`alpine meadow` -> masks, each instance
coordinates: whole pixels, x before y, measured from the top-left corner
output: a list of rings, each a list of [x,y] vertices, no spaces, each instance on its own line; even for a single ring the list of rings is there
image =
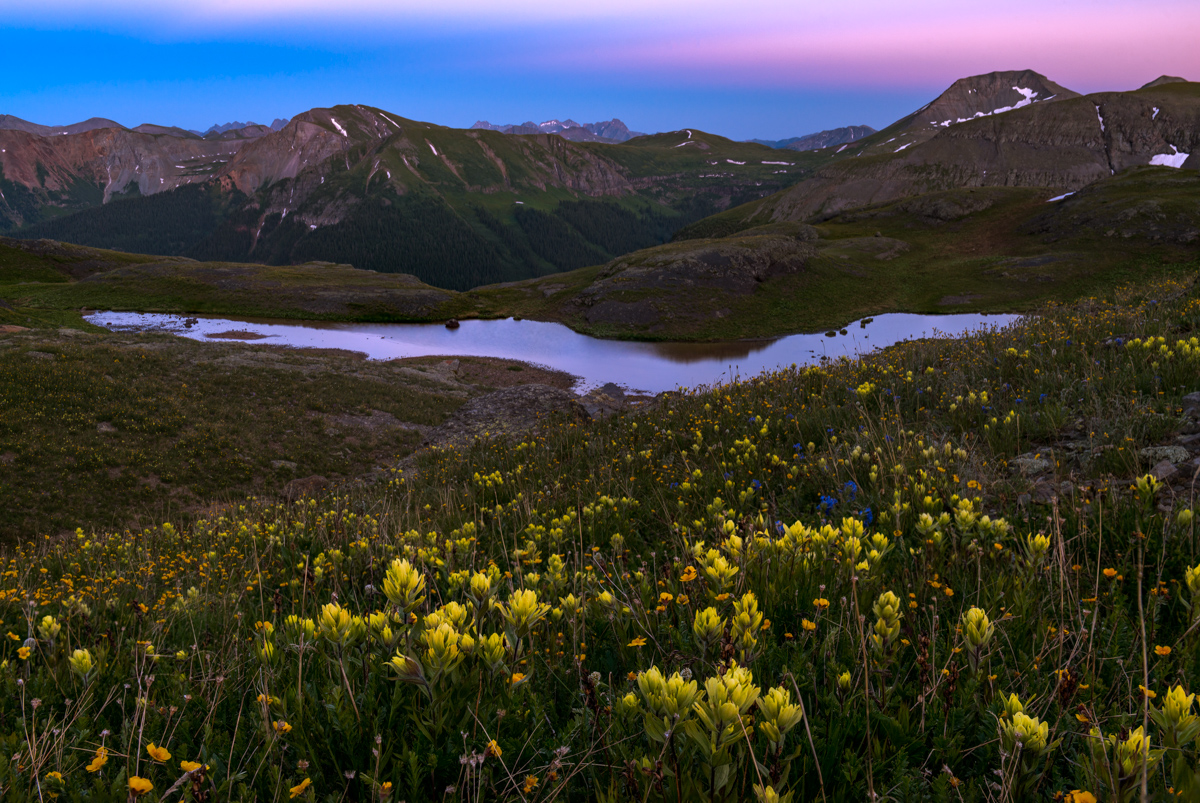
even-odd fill
[[[565,7],[525,0],[500,14],[473,0],[440,5],[312,2],[284,12],[263,0],[213,13],[172,3],[14,10],[0,37],[15,54],[53,43],[62,61],[0,77],[0,302],[0,799],[17,803],[237,802],[968,803],[1200,801],[1200,193],[1200,83],[1139,70],[1195,70],[1194,8],[1153,0],[1171,30],[1150,29],[1111,6],[1007,9],[1045,30],[1017,32],[990,4],[812,8],[755,0],[736,14],[707,1],[688,5],[686,27],[673,3]],[[1123,44],[1103,59],[1080,46],[1066,21],[1092,16],[1082,29]],[[1063,85],[1034,70],[993,70],[1033,52],[1062,72]],[[552,106],[577,116],[514,124]],[[311,107],[332,94],[369,101]]]

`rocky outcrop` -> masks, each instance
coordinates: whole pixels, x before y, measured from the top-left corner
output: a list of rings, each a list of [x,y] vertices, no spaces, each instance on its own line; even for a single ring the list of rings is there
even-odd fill
[[[594,281],[570,302],[592,326],[651,327],[667,317],[689,317],[695,297],[711,294],[747,295],[754,292],[759,284],[772,277],[800,272],[818,251],[810,242],[816,239],[816,231],[809,226],[793,226],[789,229],[768,226],[748,230],[734,237],[682,241],[635,252],[607,264]]]

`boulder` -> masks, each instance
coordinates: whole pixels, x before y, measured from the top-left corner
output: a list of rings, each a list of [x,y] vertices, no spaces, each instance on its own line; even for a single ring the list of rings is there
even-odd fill
[[[1052,466],[1052,462],[1039,454],[1027,453],[1016,457],[1009,461],[1009,465],[1010,469],[1025,476],[1032,476],[1049,470]]]
[[[1190,459],[1190,452],[1182,446],[1153,446],[1144,448],[1139,451],[1139,457],[1147,463],[1158,464],[1165,461],[1175,464],[1183,463]]]
[[[1150,474],[1160,481],[1166,481],[1176,476],[1178,471],[1173,463],[1168,460],[1163,460],[1157,464],[1150,470]]]
[[[329,481],[321,475],[311,475],[304,478],[293,480],[284,485],[281,495],[289,501],[296,501],[302,499],[316,497],[328,487]]]

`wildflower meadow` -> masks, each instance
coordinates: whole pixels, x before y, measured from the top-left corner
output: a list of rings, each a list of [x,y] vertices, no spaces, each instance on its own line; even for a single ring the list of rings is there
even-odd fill
[[[429,451],[382,483],[289,503],[251,498],[199,520],[134,531],[29,537],[4,549],[0,591],[0,798],[6,801],[703,801],[1199,801],[1200,565],[1193,512],[1194,465],[1154,473],[1144,450],[1170,443],[1193,422],[1186,396],[1200,389],[1200,296],[1191,281],[1161,281],[1042,310],[1019,323],[957,339],[908,342],[863,358],[787,369],[714,388],[665,395],[650,409],[585,424],[553,420],[522,440],[494,439]]]

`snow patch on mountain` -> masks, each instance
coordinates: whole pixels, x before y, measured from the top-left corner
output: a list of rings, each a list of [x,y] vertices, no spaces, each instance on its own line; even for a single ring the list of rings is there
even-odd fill
[[[1181,152],[1172,144],[1172,154],[1161,154],[1153,156],[1148,164],[1156,166],[1164,166],[1176,168],[1181,168],[1191,154]]]
[[[946,128],[951,125],[983,117],[992,116],[1004,113],[1028,106],[1038,101],[1037,97],[1039,93],[1035,90],[1014,85],[1013,90],[1022,95],[1023,99],[1010,106],[1000,107],[988,112],[976,112],[971,118],[959,118],[955,120],[948,120],[935,124]],[[1051,95],[1041,100],[1049,101],[1058,95]]]
[[[331,121],[335,128],[340,132],[342,136],[348,138],[348,134],[335,118],[331,116]]]

